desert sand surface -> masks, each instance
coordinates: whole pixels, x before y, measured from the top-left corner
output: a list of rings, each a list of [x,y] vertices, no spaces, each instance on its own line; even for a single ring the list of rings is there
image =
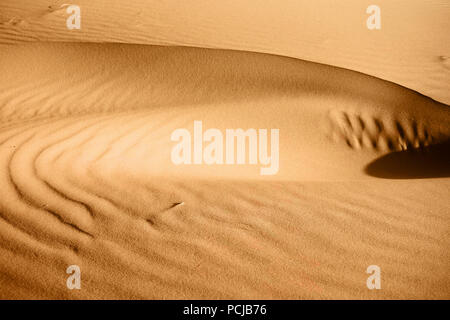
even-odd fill
[[[66,13],[61,1],[5,1],[0,2],[0,299],[428,299],[450,299],[450,225],[448,196],[450,188],[450,111],[449,24],[450,7],[447,1],[379,1],[383,14],[383,26],[377,35],[365,28],[367,2],[357,1],[316,1],[261,2],[249,1],[136,1],[129,5],[120,1],[77,1],[82,10],[82,29],[66,30]],[[202,121],[204,129],[251,128],[279,129],[279,171],[273,175],[260,175],[260,164],[221,165],[217,164],[175,165],[171,160],[171,133],[179,127],[194,131],[194,121]],[[81,290],[68,290],[66,267],[77,264],[82,272]],[[381,267],[382,289],[368,290],[366,268],[372,264]]]
[[[167,0],[163,1],[143,0],[126,1],[122,0],[76,0],[82,11],[82,28],[78,30],[68,30],[65,25],[67,4],[66,0],[1,0],[0,5],[0,44],[14,44],[32,41],[100,42],[191,46],[267,53],[292,57],[354,70],[396,83],[421,93],[443,103],[450,104],[450,43],[449,39],[450,19],[450,2],[446,0],[379,0],[375,2],[356,0],[337,1],[333,0],[284,0],[281,5],[279,0],[214,0]],[[372,3],[382,8],[381,29],[378,33],[366,28],[366,10]]]

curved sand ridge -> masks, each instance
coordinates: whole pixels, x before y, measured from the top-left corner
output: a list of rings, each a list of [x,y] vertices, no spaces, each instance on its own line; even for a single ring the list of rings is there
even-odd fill
[[[156,138],[167,119],[151,113],[134,115],[82,117],[65,120],[44,121],[8,130],[2,134],[2,191],[0,233],[2,240],[2,297],[76,298],[113,297],[129,298],[238,297],[285,298],[330,297],[428,297],[445,297],[448,290],[448,247],[446,207],[442,201],[448,190],[448,181],[383,183],[377,182],[295,183],[180,180],[148,175],[142,168],[120,162],[120,156],[129,152],[147,137]],[[365,273],[360,271],[374,261],[383,266],[383,292],[369,292],[365,287]],[[83,290],[69,292],[65,287],[65,266],[78,263],[83,271]]]
[[[145,169],[153,174],[169,174],[180,175],[200,173],[201,177],[220,176],[228,178],[246,176],[253,179],[256,171],[246,166],[208,166],[174,166],[170,159],[170,149],[174,144],[169,137],[176,128],[192,128],[195,119],[203,121],[205,129],[250,128],[280,129],[283,133],[279,157],[283,159],[279,173],[273,178],[294,180],[362,178],[361,166],[388,151],[423,148],[433,144],[445,142],[449,136],[449,110],[447,106],[396,85],[351,71],[271,55],[204,49],[114,45],[60,44],[30,44],[10,48],[1,54],[5,69],[0,100],[0,116],[6,128],[24,120],[63,117],[86,114],[98,114],[136,110],[164,113],[171,112],[172,118],[167,121],[161,141],[148,141]],[[343,145],[366,151],[357,153],[344,149]],[[350,158],[355,165],[349,168],[345,165]],[[61,55],[55,60],[52,55],[57,50]],[[137,159],[129,158],[130,164]]]
[[[0,201],[0,278],[2,298],[352,298],[448,298],[450,290],[449,275],[447,196],[449,185],[448,179],[418,180],[377,180],[364,173],[365,165],[392,151],[418,148],[423,150],[405,154],[409,160],[448,140],[449,107],[395,84],[347,70],[271,55],[217,50],[126,45],[74,44],[56,44],[44,43],[5,47],[1,52],[0,66],[4,71],[0,85],[0,183],[2,194]],[[202,120],[206,128],[280,128],[280,170],[277,175],[260,177],[258,167],[248,165],[232,166],[174,166],[170,160],[170,133],[177,128],[192,128],[193,120]],[[371,291],[366,288],[366,267],[376,263],[382,268],[383,290]],[[82,272],[82,290],[67,290],[65,269],[72,264],[80,265]]]
[[[380,0],[376,3],[381,9],[381,30],[369,30],[366,25],[368,3],[357,0],[348,0],[344,3],[331,0],[286,0],[281,4],[277,1],[239,0],[225,1],[191,0],[184,1],[168,0],[163,2],[142,0],[131,3],[120,0],[111,1],[97,0],[77,0],[75,4],[81,7],[81,30],[70,30],[66,28],[66,20],[69,15],[66,11],[65,1],[27,0],[3,0],[0,4],[0,44],[10,44],[34,41],[52,41],[101,42],[190,46],[229,49],[276,54],[332,65],[358,71],[400,84],[446,104],[450,104],[450,45],[449,38],[450,22],[449,18],[450,4],[445,0],[396,0]]]

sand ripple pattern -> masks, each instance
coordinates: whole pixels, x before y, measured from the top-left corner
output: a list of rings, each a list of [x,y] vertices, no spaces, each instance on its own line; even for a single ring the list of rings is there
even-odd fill
[[[330,126],[332,127],[331,136],[338,141],[344,141],[350,148],[359,150],[365,148],[383,152],[396,151],[402,151],[427,147],[433,143],[445,141],[447,136],[438,131],[435,136],[431,134],[426,122],[421,119],[411,119],[401,120],[393,118],[384,119],[372,116],[368,116],[344,111],[332,110],[329,115]]]
[[[338,167],[347,167],[361,175],[366,161],[403,145],[416,147],[448,137],[448,107],[392,84],[349,71],[277,57],[193,49],[131,48],[127,46],[48,45],[15,47],[2,55],[7,58],[17,54],[30,59],[30,73],[15,74],[13,66],[3,77],[0,101],[0,298],[355,298],[450,298],[449,220],[447,199],[450,186],[449,179],[392,181],[355,179],[306,181],[293,170],[288,172],[292,181],[253,181],[236,174],[220,179],[200,175],[193,179],[180,174],[167,175],[170,133],[174,128],[185,127],[200,115],[207,118],[211,126],[244,119],[253,119],[248,125],[275,124],[287,133],[282,161],[315,175],[315,165],[331,162]],[[382,267],[382,290],[375,292],[366,289],[366,267],[373,263]],[[80,265],[82,272],[82,291],[66,289],[66,267],[73,264]],[[44,59],[54,53],[55,48],[68,54],[68,58]],[[75,60],[78,49],[93,58]],[[79,68],[86,78],[70,74]],[[338,142],[329,141],[327,134],[336,136]],[[385,95],[379,95],[368,89],[374,87]],[[388,147],[381,151],[384,138]],[[108,51],[112,60],[103,59]],[[234,113],[226,113],[234,105]]]
[[[168,119],[152,114],[138,113],[125,116],[114,115],[38,122],[5,130],[1,133],[1,175],[2,197],[0,202],[1,268],[2,293],[49,298],[61,297],[158,298],[231,298],[406,297],[448,297],[449,244],[447,207],[435,200],[446,196],[449,186],[446,180],[434,184],[397,182],[388,184],[375,182],[343,183],[303,183],[200,181],[193,182],[145,175],[142,169],[125,165],[148,145],[148,139],[157,139]],[[378,295],[365,289],[365,267],[376,262],[383,267],[385,288]],[[79,264],[83,271],[83,291],[70,293],[65,287],[65,265]],[[411,196],[418,190],[421,194],[421,200]],[[402,210],[389,210],[401,206]]]

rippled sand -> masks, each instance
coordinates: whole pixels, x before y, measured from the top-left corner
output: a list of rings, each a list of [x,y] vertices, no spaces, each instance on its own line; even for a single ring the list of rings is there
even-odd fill
[[[149,27],[155,20],[156,12],[141,23],[129,24],[131,8],[111,25],[103,24],[105,16],[96,24],[87,10],[86,29],[71,39],[63,29],[43,32],[66,16],[41,0],[25,7],[25,1],[6,1],[0,4],[0,161],[0,299],[23,298],[190,298],[287,298],[377,298],[450,298],[449,143],[450,132],[449,73],[441,58],[421,66],[412,63],[414,57],[408,57],[408,63],[377,69],[376,61],[388,52],[372,56],[366,66],[358,65],[371,42],[349,51],[355,58],[351,70],[345,69],[352,59],[342,54],[342,60],[324,53],[319,35],[309,53],[285,37],[264,48],[266,40],[249,31],[229,42],[224,30],[235,36],[239,18],[217,20],[215,37],[210,38],[204,13],[211,12],[210,18],[221,16],[208,6],[198,11],[190,38],[156,31]],[[174,165],[171,160],[171,132],[178,128],[192,128],[194,120],[201,120],[206,128],[278,128],[280,132],[280,169],[276,176],[261,176],[256,165]],[[66,289],[66,267],[79,264],[82,272],[82,290]],[[368,265],[381,267],[382,290],[369,290],[366,286]],[[161,42],[223,49],[158,46],[158,34]],[[438,57],[446,49],[444,45],[424,47]],[[136,8],[161,10],[157,2],[141,3]],[[428,10],[449,9],[445,2],[433,1]],[[118,0],[107,13],[114,16],[125,6]],[[100,0],[84,6],[100,11]],[[327,65],[306,61],[312,54]],[[180,12],[160,19],[168,24]],[[236,2],[233,13],[246,12]],[[279,17],[272,25],[284,29]],[[446,25],[436,15],[436,25]],[[131,43],[87,43],[83,42],[127,42]],[[431,69],[431,80],[423,76]],[[411,8],[421,11],[414,1]]]

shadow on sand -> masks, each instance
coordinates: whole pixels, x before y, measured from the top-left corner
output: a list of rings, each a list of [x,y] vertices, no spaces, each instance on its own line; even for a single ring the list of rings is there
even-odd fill
[[[414,150],[401,151],[390,153],[379,158],[368,164],[364,169],[365,173],[371,176],[388,179],[413,179],[436,178],[450,177],[450,139],[442,143]]]

